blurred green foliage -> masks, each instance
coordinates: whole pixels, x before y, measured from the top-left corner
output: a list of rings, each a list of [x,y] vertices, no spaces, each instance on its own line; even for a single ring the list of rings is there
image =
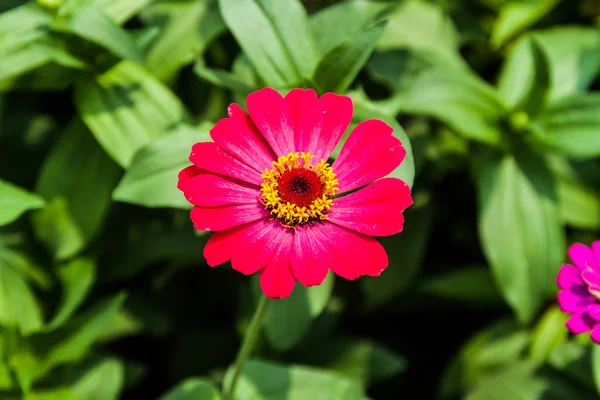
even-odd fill
[[[381,277],[348,282],[330,276],[321,287],[300,287],[269,310],[255,359],[245,365],[234,399],[421,399],[516,400],[597,398],[600,388],[600,350],[585,336],[570,338],[564,327],[565,317],[554,305],[556,272],[565,259],[566,246],[575,241],[591,242],[600,230],[600,91],[600,8],[594,0],[397,0],[4,0],[0,5],[0,398],[10,400],[217,399],[258,297],[257,282],[222,267],[209,270],[201,254],[208,235],[194,231],[188,217],[189,206],[176,187],[176,174],[186,165],[191,143],[202,141],[232,101],[244,106],[247,93],[268,85],[284,92],[296,86],[348,94],[356,104],[353,126],[364,119],[380,118],[392,125],[408,152],[405,162],[392,174],[412,185],[415,203],[407,212],[404,233],[383,239],[391,264]]]

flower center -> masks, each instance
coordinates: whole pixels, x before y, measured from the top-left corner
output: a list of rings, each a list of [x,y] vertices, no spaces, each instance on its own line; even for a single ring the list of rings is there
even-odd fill
[[[284,226],[292,228],[299,224],[327,219],[326,214],[333,204],[333,197],[337,189],[338,182],[330,166],[323,160],[312,166],[310,161],[315,157],[309,153],[296,153],[290,153],[286,156],[280,156],[277,161],[273,161],[274,168],[267,170],[261,176],[265,181],[261,184],[262,202],[270,212],[272,216],[280,220]]]

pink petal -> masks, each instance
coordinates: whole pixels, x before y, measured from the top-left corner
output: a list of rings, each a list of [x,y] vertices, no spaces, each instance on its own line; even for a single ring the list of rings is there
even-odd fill
[[[578,285],[585,285],[581,277],[581,271],[577,268],[569,264],[565,264],[560,268],[557,278],[557,284],[559,288],[564,289],[569,289],[573,286]]]
[[[185,168],[180,171],[178,175],[178,182],[177,187],[178,189],[183,191],[184,189],[183,188],[186,183],[192,178],[198,175],[203,172],[202,170],[197,167],[193,165]]]
[[[315,91],[311,89],[301,89],[297,88],[292,90],[284,97],[292,116],[295,136],[295,147],[296,151],[307,151],[312,133],[319,119],[320,113],[318,101],[318,97]]]
[[[290,255],[293,242],[293,235],[290,231],[285,234],[279,235],[282,239],[273,253],[271,259],[265,268],[261,270],[259,278],[262,291],[268,297],[275,299],[287,298],[292,292],[296,281],[292,273],[290,265]],[[284,230],[289,231],[289,229]]]
[[[592,329],[591,338],[596,344],[600,344],[600,324],[596,324]]]
[[[261,194],[258,186],[246,184],[242,182],[237,183],[229,179],[209,173],[203,173],[191,179],[185,184],[184,191],[187,200],[194,205],[204,207],[215,207],[233,204],[247,204],[258,203]]]
[[[238,241],[232,256],[232,267],[236,270],[247,275],[254,273],[265,267],[272,259],[283,242],[290,241],[292,234],[288,228],[284,228],[279,221],[266,218],[258,221],[256,230],[248,233]]]
[[[352,120],[353,110],[352,100],[346,96],[337,95],[333,93],[326,93],[318,99],[318,105],[319,113],[318,120],[313,129],[308,146],[306,150],[315,156],[316,163],[322,159],[327,161],[329,157],[337,145]],[[302,149],[297,150],[302,152]]]
[[[353,193],[336,199],[328,215],[328,219],[334,223],[367,235],[376,236],[387,236],[402,232],[404,219],[402,211],[412,204],[410,189],[407,184],[397,178],[384,178]]]
[[[212,142],[201,142],[193,145],[191,153],[189,158],[192,163],[198,167],[204,170],[236,179],[255,184],[260,185],[263,181],[258,171],[234,157],[222,149]]]
[[[595,303],[588,305],[588,306],[586,310],[587,314],[593,319],[596,321],[600,321],[600,304]]]
[[[600,287],[600,274],[599,274],[594,270],[590,268],[587,269],[581,272],[581,277],[582,279],[588,286],[596,288]]]
[[[277,156],[286,155],[291,152],[295,152],[294,139],[294,124],[292,115],[287,104],[282,96],[276,90],[269,88],[264,88],[248,95],[247,100],[247,104],[248,112],[253,122],[269,144]]]
[[[600,272],[600,266],[599,268],[600,258],[600,240],[593,242],[591,246],[595,261],[592,266],[593,268],[599,272]]]
[[[596,263],[594,255],[592,251],[589,247],[584,245],[580,243],[574,243],[568,250],[568,254],[571,259],[577,267],[583,270],[586,269],[586,263],[594,264]]]
[[[557,296],[559,306],[563,312],[572,313],[576,313],[583,312],[589,305],[594,303],[595,299],[590,295],[584,292],[577,294],[571,291],[560,291]]]
[[[336,261],[333,256],[319,239],[319,225],[306,224],[296,228],[293,249],[291,257],[291,266],[293,274],[298,281],[305,286],[313,286],[321,284],[329,271],[328,266]]]
[[[262,228],[261,222],[267,220],[265,219],[252,222],[222,231],[215,232],[209,239],[207,242],[203,252],[205,258],[209,266],[214,267],[229,261],[234,253],[239,247],[240,241],[249,236],[259,233]]]
[[[232,205],[212,208],[198,207],[193,207],[191,211],[190,216],[195,228],[202,231],[219,231],[224,230],[269,216],[269,212],[260,203],[256,204]]]
[[[595,324],[595,321],[585,313],[579,313],[573,315],[567,320],[566,325],[569,330],[573,333],[577,334],[586,332],[593,328]]]
[[[346,279],[352,280],[364,275],[373,276],[379,276],[384,269],[387,268],[389,261],[384,248],[376,239],[341,227],[327,221],[322,222],[324,223],[315,224],[315,233],[319,242],[330,254],[330,261],[329,268],[336,274]]]
[[[352,132],[343,147],[339,156],[332,165],[333,170],[339,183],[340,194],[362,186],[386,175],[393,171],[405,158],[406,152],[399,140],[392,135],[393,129],[383,122],[378,120],[367,120],[358,125]]]
[[[259,173],[264,172],[265,168],[269,169],[272,168],[272,161],[276,159],[275,155],[265,139],[245,112],[236,104],[231,104],[228,109],[229,118],[220,119],[210,132],[211,137],[219,147],[255,169]]]

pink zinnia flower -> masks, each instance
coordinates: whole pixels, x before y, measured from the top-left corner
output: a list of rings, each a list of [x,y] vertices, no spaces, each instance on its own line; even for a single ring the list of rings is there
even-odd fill
[[[273,89],[265,88],[247,96],[248,115],[236,104],[229,105],[227,118],[219,120],[210,133],[214,141],[194,144],[189,158],[193,165],[183,169],[179,175],[178,187],[192,205],[191,218],[197,230],[217,231],[207,242],[204,255],[209,265],[214,266],[230,261],[233,269],[247,275],[260,272],[260,285],[265,295],[272,298],[283,298],[290,295],[297,280],[306,287],[321,284],[329,270],[346,279],[355,279],[363,275],[378,276],[388,265],[388,258],[383,246],[371,236],[394,235],[402,230],[404,221],[402,211],[412,204],[410,189],[406,183],[396,178],[382,178],[397,168],[407,154],[400,141],[392,135],[393,129],[380,120],[368,120],[361,123],[352,131],[335,162],[331,165],[326,162],[352,120],[353,106],[349,97],[328,93],[320,97],[313,90],[293,89],[284,98]]]
[[[595,241],[591,248],[579,243],[574,244],[569,248],[568,253],[575,266],[568,264],[562,266],[558,274],[557,283],[561,290],[558,294],[558,302],[561,309],[565,312],[573,314],[566,323],[567,328],[572,332],[577,334],[592,331],[591,336],[593,341],[600,344],[600,241]]]

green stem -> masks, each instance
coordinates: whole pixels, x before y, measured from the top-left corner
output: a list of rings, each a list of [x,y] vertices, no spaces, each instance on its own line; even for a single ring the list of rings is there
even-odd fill
[[[224,389],[223,396],[225,400],[233,400],[233,397],[237,383],[239,379],[243,365],[250,356],[258,340],[265,316],[266,316],[270,302],[268,297],[261,295],[260,299],[249,326],[244,336],[242,344],[235,360],[233,376],[229,384],[224,384]]]

